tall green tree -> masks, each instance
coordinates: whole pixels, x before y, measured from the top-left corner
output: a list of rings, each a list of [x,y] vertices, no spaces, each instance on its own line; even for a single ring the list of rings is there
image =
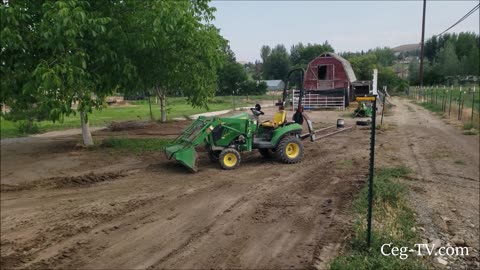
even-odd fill
[[[214,95],[217,85],[217,71],[222,62],[222,55],[223,41],[218,30],[210,24],[213,17],[214,8],[208,7],[208,0],[184,1],[164,1],[160,0],[144,1],[129,0],[136,5],[136,12],[133,23],[132,40],[130,51],[130,56],[136,68],[136,76],[141,86],[147,89],[152,89],[156,93],[160,100],[161,121],[167,121],[166,100],[168,95],[184,95],[192,106],[207,107],[207,100]]]
[[[268,45],[263,45],[261,48],[260,52],[260,56],[261,58],[263,63],[265,63],[267,59],[271,53],[272,50],[271,49]]]
[[[13,115],[34,110],[44,118],[54,121],[62,120],[64,116],[76,113],[80,114],[83,139],[85,145],[93,145],[88,123],[88,112],[103,105],[105,96],[111,93],[117,85],[116,80],[121,72],[117,67],[124,59],[116,56],[117,44],[111,41],[111,31],[114,26],[98,4],[94,1],[68,0],[70,1],[12,1],[0,6],[2,21],[2,53],[2,78],[7,79],[2,84],[1,101],[10,106]],[[9,74],[15,76],[10,79]]]
[[[284,45],[280,44],[273,48],[271,52],[265,60],[263,64],[263,78],[268,80],[275,79],[281,79],[283,80],[286,76],[290,68],[289,54]]]
[[[234,95],[239,93],[242,84],[247,80],[247,76],[243,65],[234,61],[229,61],[224,64],[222,69],[219,71],[218,76],[219,80],[218,82],[218,86],[217,95]]]
[[[452,76],[459,75],[461,70],[460,67],[460,62],[456,54],[454,42],[452,41],[448,41],[445,45],[445,47],[441,49],[438,55],[438,64],[440,65],[441,69],[441,74],[444,76]]]
[[[214,8],[209,7],[207,0],[182,1],[170,1],[154,0],[150,1],[122,0],[96,1],[92,0],[26,1],[19,0],[0,5],[0,12],[2,25],[0,46],[2,85],[0,101],[10,106],[14,115],[25,113],[57,122],[70,114],[80,113],[82,132],[85,146],[93,144],[88,125],[88,113],[105,106],[105,97],[115,91],[129,88],[151,90],[160,97],[162,120],[166,120],[166,95],[179,92],[194,106],[207,106],[207,100],[214,94],[217,84],[216,70],[221,63],[220,54],[222,40],[217,29],[210,24],[213,17]]]
[[[325,52],[334,52],[333,47],[326,41],[322,44],[313,44],[309,43],[305,45],[301,42],[292,46],[290,50],[290,62],[293,67],[297,67],[306,68],[309,62],[316,58],[321,54]]]

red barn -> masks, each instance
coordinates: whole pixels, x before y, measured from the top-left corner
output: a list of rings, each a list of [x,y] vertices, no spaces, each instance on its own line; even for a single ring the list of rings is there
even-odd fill
[[[326,52],[311,61],[308,65],[304,80],[304,88],[307,90],[322,90],[344,88],[350,88],[351,84],[356,81],[356,77],[352,68],[349,62],[335,53]]]
[[[325,97],[345,97],[345,105],[348,106],[349,101],[353,101],[355,97],[353,83],[357,81],[355,74],[350,64],[347,60],[336,54],[331,52],[326,52],[309,62],[304,79],[304,87],[313,99],[314,95],[318,98]]]

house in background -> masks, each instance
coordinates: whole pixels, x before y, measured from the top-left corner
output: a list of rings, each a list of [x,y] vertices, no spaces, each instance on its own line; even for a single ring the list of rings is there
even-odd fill
[[[276,95],[282,92],[284,88],[285,84],[282,80],[264,80],[261,82],[265,82],[267,85],[267,94],[272,95]]]

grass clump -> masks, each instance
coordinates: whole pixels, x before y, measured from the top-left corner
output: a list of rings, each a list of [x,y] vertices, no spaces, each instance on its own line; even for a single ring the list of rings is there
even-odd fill
[[[136,153],[149,152],[158,151],[162,151],[168,143],[172,141],[165,139],[161,139],[139,138],[108,138],[103,141],[101,145],[103,147],[109,148],[117,150],[126,151]]]
[[[426,109],[431,111],[435,113],[440,115],[444,112],[441,104],[438,104],[426,102],[423,102],[418,104],[420,105]]]
[[[471,122],[467,122],[463,124],[463,129],[465,130],[469,130],[473,128],[474,128],[473,123]]]
[[[454,163],[457,164],[461,165],[465,165],[465,162],[462,160],[455,160]]]
[[[343,159],[345,160],[338,161],[338,163],[337,164],[340,169],[345,169],[352,168],[353,166],[353,160],[349,159]]]
[[[330,264],[330,269],[335,270],[400,269],[427,269],[423,262],[412,253],[408,253],[409,257],[404,260],[394,256],[385,256],[381,254],[381,245],[391,243],[396,247],[407,246],[413,248],[415,243],[419,243],[419,238],[416,232],[410,229],[415,226],[415,220],[413,211],[408,206],[406,200],[407,187],[402,183],[397,180],[402,177],[406,176],[411,170],[403,166],[393,168],[382,168],[375,171],[374,185],[372,235],[372,240],[370,250],[366,244],[367,224],[366,220],[368,201],[368,186],[364,186],[359,195],[354,201],[352,207],[355,222],[353,228],[353,233],[350,246],[346,253],[334,259]]]
[[[473,128],[469,130],[465,130],[463,133],[465,135],[477,135],[479,134],[478,130],[477,130]]]

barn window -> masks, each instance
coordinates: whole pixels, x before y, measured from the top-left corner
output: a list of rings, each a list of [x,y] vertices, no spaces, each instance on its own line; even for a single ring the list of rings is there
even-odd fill
[[[318,80],[327,80],[327,65],[321,65],[319,66],[318,67]]]

